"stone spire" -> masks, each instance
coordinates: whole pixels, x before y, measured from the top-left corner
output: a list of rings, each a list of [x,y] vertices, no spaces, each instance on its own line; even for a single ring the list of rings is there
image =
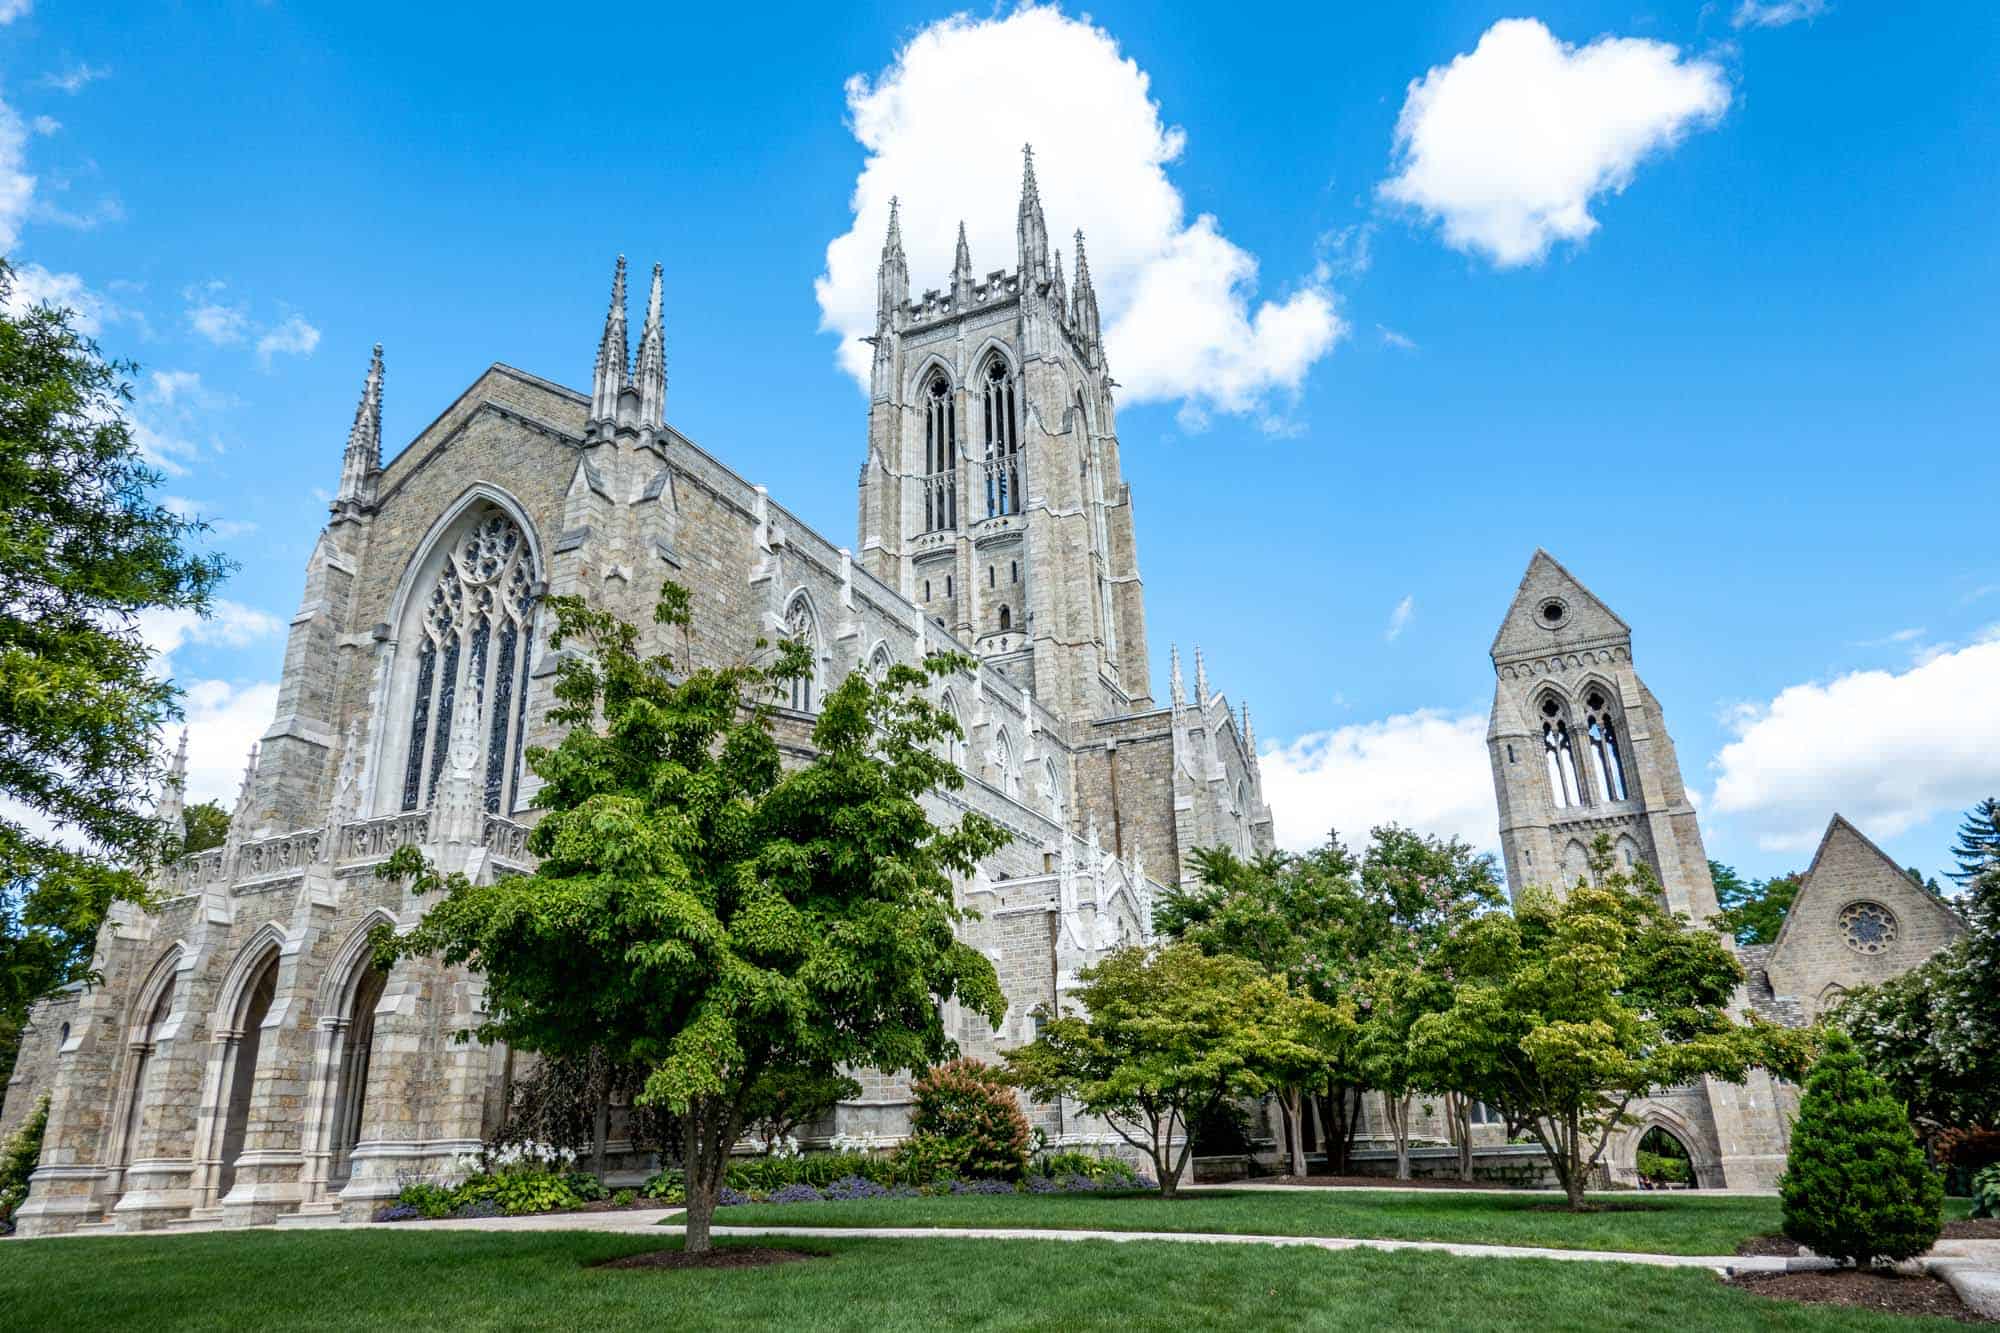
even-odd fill
[[[382,345],[376,343],[345,450],[339,490],[331,507],[336,517],[348,517],[366,508],[373,500],[374,479],[381,466],[381,418],[383,375]]]
[[[1198,707],[1205,707],[1211,696],[1202,650],[1198,645],[1194,653],[1196,670],[1195,693],[1195,702]]]
[[[170,765],[160,800],[154,816],[170,839],[178,840],[182,836],[187,766],[188,731],[184,728],[180,736],[176,754]]]
[[[1094,363],[1102,363],[1100,316],[1098,304],[1091,279],[1086,256],[1084,235],[1079,229],[1075,234],[1075,278],[1072,294],[1074,324],[1079,337],[1084,343]]]
[[[656,432],[664,426],[664,401],[667,381],[662,312],[662,266],[656,262],[652,269],[650,292],[637,362],[636,381],[640,396],[640,427],[643,432]]]
[[[954,294],[961,305],[968,299],[973,283],[973,271],[965,225],[962,219],[959,224],[956,246],[953,277]]]
[[[892,197],[887,231],[878,269],[878,332],[890,329],[909,296],[908,267],[902,240],[898,199]]]
[[[1049,262],[1048,236],[1036,180],[1032,145],[1024,145],[1024,167],[1017,228],[1021,277],[1024,285],[1040,280],[1046,273]]]
[[[590,417],[591,425],[615,428],[619,391],[629,380],[629,346],[626,310],[626,258],[621,253],[616,260],[610,305],[595,362]]]
[[[1176,710],[1185,706],[1185,689],[1180,658],[1177,645],[1171,645],[1170,650],[1170,694],[1172,705]]]
[[[1051,271],[1051,303],[1058,318],[1066,320],[1068,315],[1068,298],[1061,253],[1059,249],[1054,252]]]

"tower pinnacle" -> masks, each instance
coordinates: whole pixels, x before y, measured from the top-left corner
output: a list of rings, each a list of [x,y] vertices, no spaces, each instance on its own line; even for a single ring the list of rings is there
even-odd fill
[[[648,304],[639,352],[636,380],[640,396],[640,427],[642,431],[656,431],[664,426],[664,399],[666,388],[666,373],[662,309],[662,264],[653,265]]]
[[[590,421],[592,426],[613,427],[616,421],[618,392],[630,379],[630,356],[626,310],[626,257],[621,253],[616,260],[610,303],[595,363]]]
[[[878,336],[888,331],[894,324],[909,295],[908,268],[902,242],[898,199],[892,196],[887,231],[878,268],[878,307],[877,326]],[[877,358],[885,354],[886,348],[878,345]]]
[[[1177,709],[1185,706],[1185,689],[1180,658],[1177,645],[1171,645],[1170,650],[1170,696],[1173,707]]]
[[[1024,284],[1044,280],[1049,260],[1048,236],[1035,173],[1032,145],[1023,144],[1024,166],[1017,226],[1020,268]]]
[[[381,459],[380,447],[383,374],[382,346],[376,343],[344,454],[340,486],[332,506],[335,516],[347,516],[365,507],[372,499],[373,475],[380,471]]]

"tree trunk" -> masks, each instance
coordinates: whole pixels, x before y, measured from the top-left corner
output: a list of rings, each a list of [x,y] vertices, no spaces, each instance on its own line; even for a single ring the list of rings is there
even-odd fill
[[[683,1134],[686,1200],[684,1249],[692,1254],[712,1249],[711,1228],[736,1130],[727,1103],[718,1097],[693,1100],[683,1123]]]
[[[1472,1146],[1472,1099],[1463,1093],[1446,1094],[1447,1113],[1456,1134],[1458,1153],[1458,1177],[1460,1181],[1469,1183],[1474,1180]]]
[[[1347,1084],[1329,1081],[1326,1093],[1320,1097],[1321,1119],[1326,1135],[1326,1149],[1329,1173],[1337,1176],[1351,1174],[1351,1150],[1359,1128],[1359,1092]],[[1350,1092],[1355,1093],[1352,1102]]]
[[[1287,1138],[1289,1173],[1302,1178],[1306,1173],[1304,1142],[1304,1107],[1300,1089],[1295,1086],[1279,1090],[1279,1103]]]
[[[1385,1110],[1395,1142],[1396,1160],[1396,1180],[1407,1180],[1411,1178],[1409,1155],[1409,1120],[1412,1096],[1407,1093],[1399,1097],[1392,1097],[1384,1093]]]
[[[1585,1178],[1582,1160],[1582,1133],[1578,1115],[1572,1111],[1566,1119],[1565,1131],[1567,1138],[1565,1153],[1569,1166],[1564,1183],[1566,1194],[1571,1211],[1583,1211],[1585,1206],[1584,1192]]]
[[[600,1053],[598,1061],[597,1093],[593,1121],[592,1171],[601,1184],[606,1174],[610,1100],[610,1067],[608,1059]]]

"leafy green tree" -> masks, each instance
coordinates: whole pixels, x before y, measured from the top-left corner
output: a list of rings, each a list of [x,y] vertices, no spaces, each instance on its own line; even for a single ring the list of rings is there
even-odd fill
[[[1721,911],[1715,921],[1718,928],[1726,930],[1742,945],[1767,945],[1775,941],[1785,918],[1802,885],[1803,874],[1798,872],[1762,881],[1746,881],[1733,868],[1712,860],[1709,864]]]
[[[1792,1133],[1786,1170],[1779,1183],[1785,1235],[1824,1256],[1865,1267],[1878,1257],[1898,1262],[1926,1252],[1936,1240],[1942,1227],[1943,1184],[1941,1175],[1927,1165],[1905,1110],[1881,1079],[1870,1072],[1847,1034],[1835,1030],[1808,1076]]]
[[[1561,898],[1532,887],[1521,894],[1513,915],[1491,914],[1472,920],[1440,954],[1453,979],[1450,1005],[1416,1019],[1410,1038],[1420,1057],[1446,1073],[1459,1087],[1534,1132],[1573,1209],[1583,1208],[1585,1185],[1632,1100],[1708,1075],[1738,1081],[1757,1064],[1789,1076],[1799,1065],[1804,1039],[1753,1019],[1748,1027],[1733,1023],[1727,1008],[1744,974],[1718,934],[1688,924],[1662,907],[1657,887],[1643,867],[1638,875],[1601,874],[1599,886],[1580,885]]]
[[[1927,1129],[2000,1125],[2000,862],[1975,879],[1961,900],[1968,933],[1917,967],[1877,987],[1851,992],[1834,1012],[1833,1020],[1851,1034],[1867,1061]]]
[[[1989,796],[1968,810],[1957,833],[1957,840],[1950,852],[1959,869],[1948,873],[1948,877],[1961,886],[1969,886],[1991,865],[2000,860],[2000,798]]]
[[[72,312],[46,305],[8,314],[14,270],[0,258],[0,588],[0,796],[8,811],[0,814],[0,1027],[19,1028],[29,1004],[64,985],[87,977],[97,927],[113,898],[140,896],[143,866],[157,854],[161,831],[151,816],[152,797],[163,775],[155,740],[177,710],[175,686],[149,672],[151,654],[138,629],[141,612],[165,608],[205,613],[227,562],[184,549],[204,525],[176,515],[153,499],[161,476],[144,464],[125,415],[131,364],[107,361],[75,325]]]
[[[679,656],[641,654],[639,629],[576,598],[550,598],[555,646],[573,649],[558,668],[552,721],[569,729],[558,746],[529,751],[542,817],[529,835],[537,870],[484,885],[440,874],[413,849],[402,849],[384,869],[441,898],[414,929],[387,944],[389,955],[435,955],[484,973],[490,1015],[478,1034],[541,1052],[573,1052],[600,1044],[614,1063],[648,1069],[643,1099],[678,1116],[687,1186],[687,1249],[705,1251],[725,1166],[761,1078],[780,1069],[832,1075],[846,1068],[917,1069],[956,1054],[940,1015],[950,999],[998,1024],[1005,1005],[992,964],[960,938],[952,882],[1006,842],[1004,830],[971,812],[949,829],[933,825],[922,798],[962,785],[961,773],[940,755],[957,723],[925,696],[935,677],[969,664],[949,655],[891,668],[878,680],[856,671],[824,696],[809,761],[785,770],[772,731],[772,699],[811,664],[803,646],[785,642],[771,663],[694,667],[689,593],[668,582],[653,617],[665,637],[679,634]]]
[[[184,807],[183,813],[183,840],[178,850],[180,854],[194,854],[221,846],[227,841],[231,815],[217,801],[211,800]]]
[[[1011,1079],[1042,1101],[1066,1096],[1105,1120],[1126,1142],[1152,1160],[1162,1197],[1173,1199],[1194,1144],[1188,1128],[1210,1114],[1227,1098],[1259,1096],[1320,1058],[1315,1028],[1331,1020],[1329,1009],[1243,958],[1206,954],[1190,943],[1120,949],[1079,972],[1081,1013],[1054,1014],[1046,1004],[1037,1010],[1043,1028],[1036,1040],[1005,1055]]]
[[[860,1097],[862,1089],[856,1081],[844,1074],[805,1069],[779,1068],[768,1071],[753,1085],[745,1110],[745,1123],[765,1142],[767,1153],[773,1151],[786,1139],[830,1114],[839,1102]]]

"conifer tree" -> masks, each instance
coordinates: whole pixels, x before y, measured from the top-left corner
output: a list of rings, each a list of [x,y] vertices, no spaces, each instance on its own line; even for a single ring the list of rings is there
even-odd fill
[[[1941,1232],[1942,1178],[1926,1164],[1906,1111],[1879,1077],[1869,1071],[1849,1036],[1834,1029],[1807,1080],[1792,1138],[1786,1171],[1779,1182],[1786,1236],[1825,1256],[1865,1267],[1876,1259],[1903,1260],[1927,1251]]]
[[[1988,796],[1968,811],[1958,831],[1958,839],[1951,853],[1959,868],[1947,876],[1962,886],[1972,884],[1987,866],[2000,859],[2000,797]]]

